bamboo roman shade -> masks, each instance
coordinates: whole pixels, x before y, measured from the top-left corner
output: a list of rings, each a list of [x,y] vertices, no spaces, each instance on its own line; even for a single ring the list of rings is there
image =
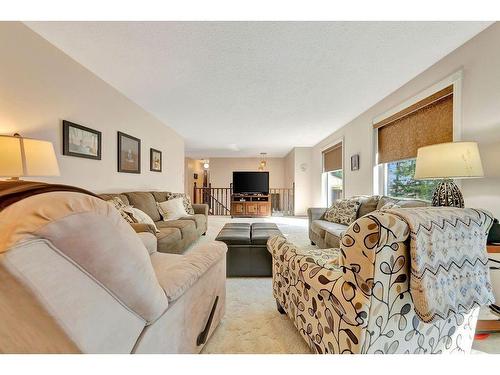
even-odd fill
[[[378,163],[385,163],[412,158],[416,158],[418,148],[435,144],[449,142],[453,142],[453,86],[450,86],[377,123],[373,125],[378,131]]]
[[[339,143],[323,151],[323,172],[328,172],[342,169],[342,143]]]

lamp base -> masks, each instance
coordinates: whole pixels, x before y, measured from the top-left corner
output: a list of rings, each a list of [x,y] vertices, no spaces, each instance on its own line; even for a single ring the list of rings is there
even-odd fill
[[[463,196],[458,187],[451,179],[447,179],[440,182],[437,187],[433,195],[432,202],[432,206],[440,206],[453,207],[464,208],[464,203]]]

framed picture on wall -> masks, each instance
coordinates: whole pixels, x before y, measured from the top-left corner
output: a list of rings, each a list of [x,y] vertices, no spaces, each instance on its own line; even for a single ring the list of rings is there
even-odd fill
[[[351,171],[354,171],[359,170],[359,154],[356,154],[351,156]]]
[[[141,141],[137,138],[118,131],[118,172],[129,173],[141,173]]]
[[[158,150],[151,148],[150,151],[150,170],[156,172],[161,172],[162,170],[162,152]]]
[[[63,121],[63,155],[86,158],[90,159],[101,160],[102,133],[96,130],[64,120]]]

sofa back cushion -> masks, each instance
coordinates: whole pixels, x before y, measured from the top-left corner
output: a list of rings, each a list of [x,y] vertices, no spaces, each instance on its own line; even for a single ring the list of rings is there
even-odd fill
[[[124,193],[128,198],[131,205],[147,214],[153,221],[157,222],[162,220],[157,208],[156,201],[152,193],[148,192],[128,192]]]
[[[376,210],[379,202],[380,196],[376,195],[372,196],[359,195],[361,196],[354,196],[353,198],[357,199],[360,204],[360,206],[358,212],[357,217],[361,217]]]
[[[171,192],[167,192],[161,191],[163,192],[153,191],[155,192],[151,192],[151,193],[154,197],[156,201],[156,202],[160,203],[165,201],[167,200],[170,193]]]
[[[382,196],[379,200],[376,209],[378,210],[388,203],[392,203],[397,205],[402,208],[419,207],[425,207],[430,205],[429,202],[422,200],[415,199],[397,198],[390,197],[386,196]]]

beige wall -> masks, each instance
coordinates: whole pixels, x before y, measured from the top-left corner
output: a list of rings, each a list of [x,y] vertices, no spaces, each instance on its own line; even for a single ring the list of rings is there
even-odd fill
[[[77,185],[97,192],[133,190],[168,190],[180,192],[184,190],[184,141],[178,134],[113,88],[19,22],[0,22],[0,134],[12,134],[17,131],[24,136],[53,141],[61,171],[61,176],[41,180]],[[62,155],[62,119],[102,131],[102,160],[98,161]],[[141,174],[117,173],[117,130],[141,138]],[[149,147],[161,150],[163,154],[163,172],[149,172]]]
[[[232,180],[232,171],[258,171],[258,169],[260,158],[210,158],[210,168],[209,172],[210,176],[210,181],[213,187],[229,187]],[[269,171],[270,188],[277,188],[292,187],[290,186],[285,186],[285,173],[284,158],[267,158],[267,166],[266,171]]]
[[[462,181],[462,190],[467,206],[490,209],[498,218],[500,214],[500,53],[500,23],[497,22],[396,91],[384,99],[339,130],[322,141],[313,148],[312,159],[313,164],[311,205],[324,205],[321,195],[321,149],[335,140],[344,137],[345,157],[345,197],[360,194],[371,194],[373,190],[373,159],[372,155],[373,133],[371,126],[373,118],[387,111],[459,70],[463,69],[462,104],[461,108],[462,118],[462,140],[473,140],[479,143],[486,178]],[[360,153],[360,170],[350,172],[348,160],[355,153]]]
[[[295,153],[294,161],[295,167],[295,215],[307,215],[307,210],[310,206],[311,196],[312,162],[311,164],[312,156],[312,148],[306,147],[298,147],[294,149]]]
[[[203,160],[189,158],[185,158],[185,193],[192,197],[193,193],[194,182],[196,181],[198,187],[203,187]],[[198,174],[198,178],[195,181],[194,176],[195,173]]]
[[[310,206],[311,198],[311,162],[312,148],[308,147],[295,147],[289,152],[285,158],[285,179],[287,186],[291,187],[294,182],[295,184],[294,209],[296,217],[297,216],[307,215],[307,210]]]

